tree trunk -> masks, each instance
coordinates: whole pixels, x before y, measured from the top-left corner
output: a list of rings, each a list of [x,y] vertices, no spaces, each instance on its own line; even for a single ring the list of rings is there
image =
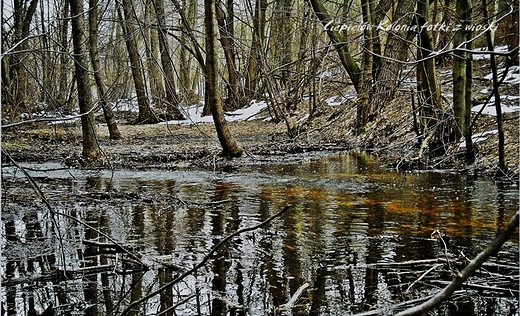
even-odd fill
[[[94,113],[91,111],[92,107],[92,96],[88,70],[89,68],[87,53],[85,46],[86,38],[84,33],[85,29],[84,12],[82,0],[70,0],[72,20],[71,19],[72,27],[74,54],[75,74],[77,86],[79,107],[81,116],[82,136],[83,149],[82,156],[89,162],[95,161],[101,157],[101,152],[96,139],[94,126],[95,128]]]
[[[417,67],[417,89],[419,96],[419,104],[422,122],[423,132],[434,126],[438,123],[437,110],[442,108],[442,103],[441,92],[437,80],[435,65],[435,60],[431,58],[421,62]],[[426,59],[434,49],[431,35],[429,31],[424,27],[429,20],[429,0],[419,0],[417,3],[417,25],[419,29],[417,56],[418,60]]]
[[[242,89],[240,85],[235,57],[234,38],[234,31],[233,0],[228,0],[226,6],[227,17],[224,14],[224,10],[217,5],[216,10],[216,15],[220,33],[220,41],[224,50],[224,54],[226,61],[228,77],[227,87],[228,85],[228,93],[226,103],[228,109],[235,109],[240,107],[244,101]]]
[[[110,137],[110,139],[120,139],[121,135],[118,129],[116,121],[110,104],[107,102],[105,88],[101,75],[101,70],[98,51],[98,33],[97,29],[98,23],[98,0],[89,0],[89,29],[90,33],[89,40],[90,56],[95,80],[101,104],[108,129]]]
[[[196,78],[198,74],[198,70],[196,67],[192,67],[192,58],[189,57],[190,51],[187,47],[190,41],[189,29],[183,24],[193,25],[194,23],[197,12],[197,0],[182,0],[182,3],[179,7],[179,14],[181,14],[180,25],[181,30],[183,30],[179,36],[179,43],[181,47],[178,54],[179,64],[179,86],[183,89],[184,95],[188,102],[192,103],[198,101],[198,96],[194,90],[196,86]],[[200,66],[203,67],[204,63],[202,58],[197,58],[198,52],[198,45],[195,42],[193,46],[195,49],[195,56],[200,63],[201,62]]]
[[[23,51],[27,50],[28,46],[24,39],[29,35],[30,25],[37,7],[38,0],[31,0],[27,8],[22,0],[13,1],[13,15],[14,19],[13,23],[14,35],[13,45],[19,44],[15,50],[20,52],[3,58],[3,63],[2,76],[4,80],[2,83],[2,103],[10,105],[14,115],[19,112],[31,112],[27,105],[26,98],[30,89],[27,85],[27,77],[23,62]],[[3,74],[6,71],[6,75]]]
[[[215,19],[215,5],[214,0],[204,0],[205,16],[206,51],[206,76],[207,88],[206,92],[207,96],[207,100],[210,104],[217,134],[222,147],[224,156],[237,157],[242,155],[242,149],[238,147],[229,130],[227,122],[225,119],[224,114],[218,81],[218,68],[217,33]]]
[[[459,139],[460,137],[464,136],[466,143],[466,159],[470,162],[471,158],[474,154],[473,144],[471,136],[471,122],[470,118],[471,110],[471,82],[468,82],[468,74],[471,74],[471,68],[472,64],[470,60],[471,57],[464,51],[456,50],[453,59],[453,103],[455,120],[457,125],[455,132],[455,139]],[[454,36],[453,43],[455,48],[462,48],[467,49],[466,40],[471,36],[465,33],[470,31],[464,31],[466,25],[469,25],[470,11],[470,4],[468,0],[456,1],[456,14],[462,26],[460,30],[456,31]]]
[[[492,53],[490,56],[490,61],[492,72],[493,91],[495,103],[496,116],[498,133],[498,142],[499,174],[506,171],[505,152],[505,133],[503,121],[501,105],[500,100],[500,95],[498,87],[499,84],[497,67],[495,57]],[[494,51],[494,39],[491,32],[489,28],[489,17],[486,0],[482,0],[483,12],[483,16],[486,23],[488,27],[486,33],[486,38],[488,50],[492,52]]]
[[[163,82],[163,77],[160,66],[160,62],[158,28],[150,27],[145,30],[146,37],[145,44],[147,47],[146,51],[147,59],[147,69],[150,92],[152,99],[152,106],[161,107],[165,99],[165,88]],[[145,19],[151,23],[151,17],[150,17],[153,6],[153,0],[147,0],[146,3]],[[157,20],[155,14],[153,11],[153,19]]]
[[[255,12],[253,18],[253,30],[252,39],[246,74],[245,87],[245,93],[248,98],[257,98],[258,88],[260,80],[260,69],[262,54],[262,48],[264,43],[265,31],[266,17],[265,17],[268,4],[267,0],[255,0]]]
[[[511,23],[509,31],[508,42],[508,48],[512,53],[507,60],[510,66],[519,64],[519,0],[514,0],[512,6],[513,4],[513,12],[511,15]]]
[[[466,163],[471,164],[475,162],[475,150],[472,137],[471,115],[472,99],[472,87],[473,79],[472,81],[473,71],[473,54],[468,53],[466,56],[466,73],[465,104],[466,106],[464,114],[465,118],[464,120],[467,125],[464,136],[466,145],[466,153],[465,157]],[[466,24],[471,26],[473,22],[472,20],[473,8],[472,0],[465,0],[467,8],[465,14],[465,18]],[[465,33],[466,50],[471,51],[473,50],[473,32],[468,28]]]
[[[364,31],[364,40],[363,63],[363,70],[360,77],[360,85],[358,93],[357,107],[356,128],[358,134],[363,133],[365,127],[368,122],[368,118],[371,111],[369,101],[372,90],[372,76],[373,58],[372,51],[375,32],[374,28],[366,28]],[[372,25],[372,9],[369,1],[365,0],[361,0],[363,22],[368,25]]]
[[[272,48],[276,66],[276,68],[280,70],[280,86],[284,89],[293,90],[291,85],[293,79],[291,74],[292,60],[292,44],[293,40],[292,27],[293,29],[291,18],[293,5],[292,0],[276,0],[274,4],[274,20],[271,26],[271,32],[274,36],[274,42],[272,42]]]
[[[179,98],[178,98],[174,81],[175,73],[172,59],[169,52],[169,46],[167,41],[165,25],[166,26],[164,3],[164,0],[155,0],[154,4],[156,12],[156,16],[158,27],[158,32],[161,63],[163,68],[166,93],[166,101],[168,104],[168,114],[174,118],[172,119],[181,120],[185,118],[179,109]]]
[[[413,33],[406,30],[401,30],[397,31],[392,29],[389,30],[384,51],[384,57],[381,61],[381,65],[378,71],[378,74],[374,81],[376,82],[374,94],[371,100],[372,110],[376,112],[392,100],[397,90],[399,83],[399,77],[402,66],[398,61],[405,61],[409,50],[409,40],[408,35]],[[392,28],[393,25],[400,27],[409,27],[412,25],[414,8],[417,2],[414,0],[399,0],[392,18],[392,24],[388,27]]]
[[[311,5],[315,13],[319,19],[326,29],[327,33],[335,48],[339,56],[342,65],[347,72],[356,90],[359,91],[360,83],[361,71],[358,65],[353,58],[350,53],[347,43],[343,38],[339,32],[333,30],[329,23],[333,23],[333,20],[326,9],[321,0],[310,0]]]
[[[133,14],[133,5],[132,0],[122,0],[122,4],[123,14],[119,11],[120,18],[130,63],[132,75],[136,92],[139,109],[138,117],[136,123],[139,124],[147,124],[156,123],[157,119],[152,113],[146,90],[146,87],[140,61],[141,59],[138,52],[137,43],[134,36],[135,32],[135,26],[137,22]]]
[[[64,0],[64,5],[62,13],[62,19],[60,22],[60,29],[59,38],[61,46],[60,50],[62,52],[59,57],[58,74],[59,77],[58,82],[58,102],[64,105],[69,103],[68,100],[69,83],[68,82],[70,68],[69,61],[69,57],[67,53],[69,45],[68,37],[69,11],[70,6],[69,4],[69,0]]]

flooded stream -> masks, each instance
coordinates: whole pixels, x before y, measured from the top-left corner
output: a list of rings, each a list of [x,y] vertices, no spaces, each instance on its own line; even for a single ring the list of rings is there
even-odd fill
[[[260,224],[288,204],[290,209],[264,227],[238,235],[218,249],[202,267],[127,312],[134,315],[347,315],[378,310],[383,315],[394,315],[397,303],[430,295],[442,286],[424,282],[414,283],[420,275],[437,264],[434,260],[424,265],[402,268],[391,264],[446,257],[446,249],[430,235],[436,229],[450,236],[449,255],[473,257],[493,239],[519,207],[518,185],[498,186],[490,180],[453,172],[399,172],[380,168],[376,160],[364,154],[332,153],[328,155],[298,157],[283,163],[272,160],[219,170],[191,170],[188,166],[172,170],[145,170],[85,171],[63,168],[58,165],[26,166],[45,196],[38,196],[21,171],[13,167],[3,168],[2,183],[2,305],[7,315],[27,315],[30,307],[41,311],[52,304],[57,315],[120,315],[130,303],[167,284],[201,262],[210,250],[225,237],[241,229]],[[454,299],[438,308],[435,315],[518,315],[518,290],[499,296],[473,290],[461,290]],[[498,266],[518,267],[518,239],[516,235],[491,261]],[[292,306],[282,308],[305,282],[310,285]],[[431,274],[432,278],[447,279],[441,263]],[[44,173],[36,169],[55,169]],[[47,200],[53,212],[44,205]]]

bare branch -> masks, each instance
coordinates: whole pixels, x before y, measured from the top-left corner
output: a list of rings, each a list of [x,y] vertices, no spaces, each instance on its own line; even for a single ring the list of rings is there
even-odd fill
[[[278,217],[288,210],[291,206],[286,204],[281,210],[270,217],[261,223],[257,225],[239,230],[229,235],[223,239],[212,248],[197,265],[161,287],[138,300],[131,303],[120,315],[125,315],[129,313],[132,308],[146,301],[152,297],[158,294],[172,286],[182,280],[189,275],[193,273],[203,266],[220,247],[234,237],[246,232],[255,230],[264,226],[268,224],[277,217]]]
[[[505,228],[492,242],[486,249],[477,255],[455,278],[451,283],[429,300],[417,306],[408,309],[397,314],[399,316],[405,316],[425,314],[449,298],[454,291],[462,286],[465,281],[478,269],[482,266],[485,261],[491,256],[497,253],[501,247],[512,235],[519,224],[519,211],[517,211]]]

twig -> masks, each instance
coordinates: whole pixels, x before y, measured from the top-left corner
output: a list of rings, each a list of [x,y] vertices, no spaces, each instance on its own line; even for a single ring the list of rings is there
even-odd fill
[[[437,268],[441,266],[443,266],[443,264],[436,264],[425,272],[416,280],[411,284],[409,286],[405,291],[405,293],[408,293],[411,288],[420,281],[429,273]]]
[[[196,296],[196,294],[193,294],[188,297],[180,302],[156,314],[156,316],[164,315],[165,314],[171,311],[176,309],[178,307],[186,303],[190,300]]]
[[[68,214],[56,211],[51,205],[33,178],[29,175],[27,171],[14,160],[5,149],[2,149],[2,153],[20,170],[29,181],[41,199],[44,204],[50,212],[52,216],[57,215],[63,216],[68,218],[90,229],[103,236],[113,243],[123,251],[140,263],[143,267],[147,269],[147,265],[142,262],[136,255],[126,249],[111,237],[105,233],[98,229],[86,223],[75,217]],[[63,241],[60,235],[60,243]],[[59,230],[56,226],[56,228],[59,234]],[[65,267],[65,260],[64,263]]]
[[[234,237],[246,232],[255,230],[262,227],[266,225],[289,209],[291,205],[286,205],[281,210],[270,217],[263,222],[257,225],[239,230],[229,235],[223,239],[212,248],[196,266],[180,275],[178,277],[164,285],[158,289],[133,302],[126,308],[122,311],[121,315],[125,315],[129,313],[132,308],[146,301],[152,297],[158,294],[172,286],[177,283],[183,279],[187,276],[193,273],[203,266],[220,247],[228,241]]]
[[[463,289],[464,288],[482,291],[499,292],[504,293],[508,293],[512,295],[518,295],[519,291],[515,289],[510,288],[506,288],[494,286],[489,286],[472,283],[466,283],[463,285]],[[450,282],[441,280],[434,280],[430,282],[435,283],[440,285],[445,286],[449,285]]]
[[[506,226],[504,230],[499,234],[485,250],[480,253],[457,275],[453,281],[433,297],[427,301],[419,305],[406,310],[399,313],[398,316],[404,316],[426,314],[451,296],[454,291],[462,286],[465,281],[491,256],[497,253],[501,247],[512,235],[518,226],[519,222],[519,212],[518,210]]]
[[[305,283],[297,289],[297,290],[293,295],[289,301],[285,304],[280,305],[277,309],[278,311],[283,310],[287,310],[291,309],[294,305],[299,299],[303,293],[310,285],[307,281],[306,283]]]
[[[369,264],[365,265],[368,267],[397,267],[410,266],[414,266],[422,264],[440,263],[444,263],[446,261],[442,258],[433,258],[435,259],[430,259],[412,260],[400,262],[385,262]]]

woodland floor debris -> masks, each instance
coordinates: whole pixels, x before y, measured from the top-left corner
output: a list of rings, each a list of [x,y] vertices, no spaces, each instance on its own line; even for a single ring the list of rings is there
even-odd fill
[[[227,165],[257,163],[267,157],[324,150],[366,150],[377,155],[383,165],[394,168],[431,169],[453,169],[494,175],[497,170],[498,160],[497,133],[488,133],[476,142],[477,154],[475,164],[464,165],[464,148],[458,141],[448,145],[445,155],[429,157],[420,164],[416,163],[419,152],[417,137],[413,130],[412,115],[398,106],[410,101],[403,95],[401,100],[386,108],[367,128],[362,135],[353,134],[355,122],[355,105],[348,102],[339,107],[325,107],[311,119],[301,120],[305,113],[304,109],[297,110],[288,116],[289,123],[293,130],[293,138],[288,137],[286,122],[275,123],[263,120],[238,121],[230,123],[231,132],[246,152],[243,158],[228,160],[218,156],[221,150],[213,124],[183,125],[158,124],[152,125],[119,125],[123,139],[110,141],[106,126],[98,123],[98,140],[104,153],[103,160],[100,166],[104,168],[174,168],[180,165],[215,168]],[[2,146],[19,162],[58,162],[68,166],[82,167],[81,152],[81,132],[79,124],[53,125],[39,123],[12,128],[3,132]],[[519,158],[519,112],[504,113],[506,145],[506,159],[509,172],[513,175],[518,174]],[[474,135],[496,129],[495,116],[482,115],[475,126]]]
[[[126,110],[115,113],[123,139],[110,141],[106,125],[101,123],[103,116],[98,112],[98,141],[104,154],[102,161],[95,167],[110,168],[175,168],[179,166],[191,166],[212,169],[244,164],[264,163],[274,156],[277,161],[287,159],[288,155],[319,151],[358,150],[374,153],[385,167],[400,169],[447,169],[491,175],[495,175],[498,170],[498,141],[496,117],[486,111],[477,120],[473,130],[476,153],[476,161],[468,166],[464,161],[465,149],[463,139],[444,144],[443,153],[432,154],[424,150],[414,129],[414,120],[410,92],[399,91],[394,100],[384,107],[360,134],[356,134],[356,116],[355,93],[346,83],[341,87],[324,87],[319,98],[322,102],[313,115],[308,116],[309,100],[303,100],[291,109],[285,109],[287,121],[273,122],[268,106],[255,115],[247,114],[245,120],[229,122],[231,134],[245,151],[243,158],[231,160],[220,157],[221,150],[213,123],[187,124],[183,121],[172,125],[165,122],[151,125],[131,125],[123,123],[133,121],[137,114]],[[19,162],[58,162],[71,167],[85,167],[81,158],[81,128],[79,123],[66,122],[62,124],[50,124],[46,122],[19,126],[2,130],[2,146]],[[518,83],[503,83],[500,88],[501,98],[507,101],[502,104],[505,133],[505,154],[507,170],[506,175],[513,182],[518,182],[520,120]],[[487,60],[477,60],[475,66],[473,85],[475,108],[480,107],[490,92],[490,80],[485,78],[489,71]],[[451,71],[439,71],[439,77],[444,95],[444,117],[452,117],[450,84]],[[197,122],[212,121],[204,117],[197,117]],[[252,107],[258,107],[259,103],[252,102]]]

